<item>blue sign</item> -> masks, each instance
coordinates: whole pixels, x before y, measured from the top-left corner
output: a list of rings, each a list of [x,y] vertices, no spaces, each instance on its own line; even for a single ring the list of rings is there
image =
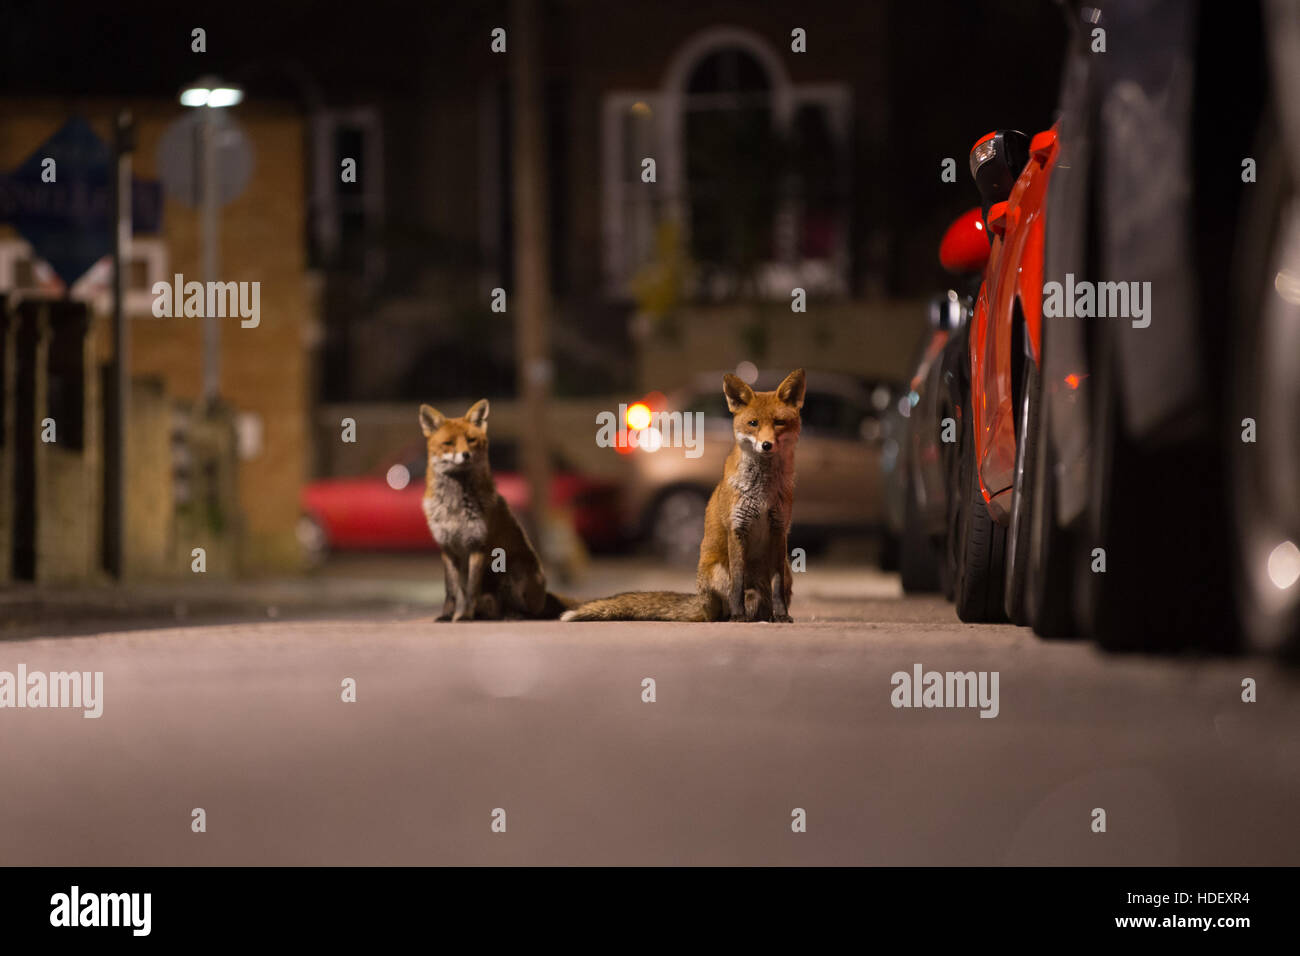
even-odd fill
[[[113,152],[95,133],[85,120],[75,116],[37,149],[14,171],[0,178],[0,222],[9,222],[31,245],[36,255],[46,260],[66,285],[70,286],[95,263],[112,252],[114,221],[113,198],[114,162]],[[158,182],[132,181],[133,232],[156,233],[161,226],[162,194]],[[54,182],[42,181],[47,159],[54,159]]]

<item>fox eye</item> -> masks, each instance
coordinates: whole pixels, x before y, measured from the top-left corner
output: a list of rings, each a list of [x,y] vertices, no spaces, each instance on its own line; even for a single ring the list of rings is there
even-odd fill
[[[747,423],[749,427],[758,427],[758,420],[751,420]]]
[[[774,419],[774,425],[778,427],[784,426],[787,422],[783,419]]]
[[[453,441],[445,441],[442,443],[443,447],[451,447],[455,444],[454,443]]]

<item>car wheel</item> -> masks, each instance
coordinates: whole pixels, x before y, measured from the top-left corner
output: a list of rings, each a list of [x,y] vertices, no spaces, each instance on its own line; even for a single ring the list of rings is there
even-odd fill
[[[1004,603],[1004,569],[1006,529],[993,520],[981,491],[975,464],[973,435],[966,434],[964,438],[960,461],[960,483],[956,492],[962,496],[957,545],[957,573],[955,581],[955,603],[958,616],[964,622],[995,622],[1005,620]]]
[[[323,525],[314,515],[303,514],[298,520],[295,531],[303,556],[305,564],[310,568],[320,567],[329,555],[329,539]]]
[[[1219,585],[1230,577],[1224,470],[1218,449],[1199,439],[1187,439],[1156,448],[1141,447],[1124,432],[1120,403],[1122,392],[1113,338],[1102,343],[1098,380],[1094,395],[1092,478],[1085,533],[1076,567],[1076,594],[1085,629],[1103,648],[1112,651],[1166,652],[1193,647],[1220,651],[1235,643],[1230,589]]]
[[[946,600],[956,602],[956,583],[958,576],[960,531],[963,519],[963,502],[961,468],[961,441],[955,446],[945,443],[942,447],[945,458],[945,484],[947,519],[941,559],[941,589]],[[952,416],[957,420],[960,429],[961,421],[955,412]]]
[[[1028,533],[1022,568],[1025,575],[1024,599],[1026,616],[1035,633],[1043,638],[1069,638],[1079,635],[1073,613],[1073,596],[1075,545],[1072,532],[1059,526],[1056,511],[1055,460],[1049,434],[1049,406],[1053,394],[1044,391],[1044,383],[1039,371],[1036,382],[1038,410],[1033,416],[1032,457],[1026,459],[1027,472],[1025,479],[1029,492],[1027,515]]]
[[[657,503],[651,520],[650,535],[652,545],[657,554],[671,563],[685,565],[697,563],[703,534],[707,498],[700,490],[689,488],[679,488],[668,492]]]
[[[1026,348],[1023,360],[1022,383],[1018,419],[1019,423],[1010,518],[1007,543],[1004,598],[1004,609],[1011,623],[1022,626],[1029,623],[1028,606],[1025,596],[1030,534],[1029,514],[1032,508],[1033,466],[1036,461],[1037,422],[1040,404],[1041,382],[1037,364]]]

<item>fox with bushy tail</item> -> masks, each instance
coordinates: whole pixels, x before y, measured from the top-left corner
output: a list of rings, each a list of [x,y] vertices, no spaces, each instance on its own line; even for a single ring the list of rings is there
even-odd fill
[[[462,418],[450,418],[428,405],[420,405],[419,419],[427,444],[426,489],[422,501],[429,530],[441,549],[446,595],[440,620],[555,618],[574,603],[548,592],[542,565],[528,537],[496,488],[489,468],[487,426],[490,405],[485,398],[475,403]]]
[[[585,603],[561,616],[565,621],[752,621],[791,622],[792,575],[787,544],[793,502],[795,453],[806,386],[804,369],[798,369],[785,378],[774,392],[756,392],[736,375],[724,375],[723,392],[734,420],[735,444],[725,463],[722,479],[711,495],[706,512],[695,594],[672,592],[629,592]]]

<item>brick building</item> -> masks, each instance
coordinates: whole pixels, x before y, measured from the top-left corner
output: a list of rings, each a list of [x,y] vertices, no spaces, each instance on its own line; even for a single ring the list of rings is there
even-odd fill
[[[220,355],[221,425],[205,424],[198,408],[202,373],[202,318],[158,318],[152,313],[153,285],[179,274],[200,281],[198,211],[167,197],[157,232],[133,237],[129,258],[127,304],[132,395],[127,448],[126,556],[128,573],[139,575],[189,573],[192,546],[207,547],[209,571],[287,569],[300,561],[295,534],[298,494],[308,462],[310,352],[316,309],[305,253],[304,123],[295,109],[254,103],[231,111],[253,149],[253,171],[243,192],[220,211],[220,280],[260,283],[260,323],[244,329],[237,318],[222,320]],[[81,390],[78,427],[81,448],[38,441],[35,482],[36,580],[93,578],[100,569],[103,445],[100,370],[112,355],[108,261],[104,259],[72,286],[70,297],[87,305]],[[40,401],[47,401],[51,359],[65,355],[72,338],[57,339],[50,315],[36,304],[68,292],[14,226],[0,223],[0,293],[7,296],[11,316],[9,339],[35,334],[37,351],[25,357],[6,348],[6,435],[14,436],[14,394],[19,364],[35,355],[33,386]],[[6,101],[0,114],[0,172],[17,168],[73,116],[84,117],[101,140],[109,142],[120,101],[22,99]],[[159,142],[165,130],[186,112],[172,99],[131,102],[137,136],[133,175],[144,181],[157,179]],[[12,534],[17,518],[11,495],[9,505],[0,504],[0,578],[14,574]],[[6,440],[2,468],[8,490],[22,450]],[[18,313],[29,315],[30,328],[24,332]]]

